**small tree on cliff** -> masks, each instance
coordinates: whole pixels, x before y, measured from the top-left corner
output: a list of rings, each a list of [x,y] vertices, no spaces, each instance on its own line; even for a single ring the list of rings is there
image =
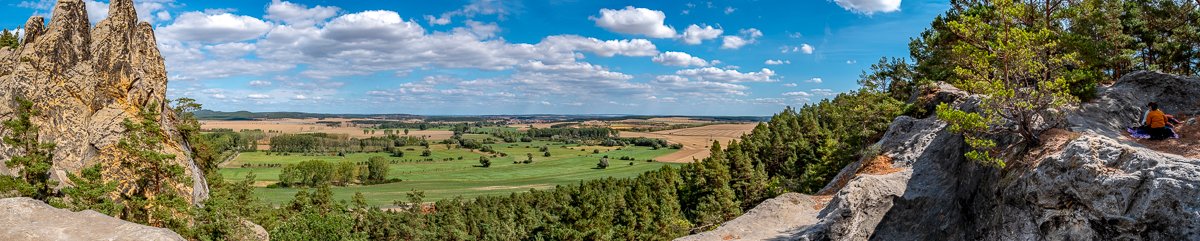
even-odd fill
[[[3,163],[10,169],[19,169],[18,176],[22,180],[14,181],[15,189],[22,195],[41,200],[46,200],[54,194],[53,186],[58,184],[50,179],[50,170],[52,166],[52,152],[55,147],[53,143],[44,143],[39,141],[39,128],[31,122],[31,117],[38,115],[39,111],[33,108],[33,102],[17,96],[13,101],[16,105],[14,109],[16,117],[3,122],[3,127],[9,134],[3,137],[4,144],[18,148],[21,152]],[[0,187],[0,192],[7,191],[5,187]]]
[[[1073,66],[1077,65],[1077,53],[1066,51],[1059,46],[1060,38],[1055,29],[1061,28],[1060,22],[1038,16],[1039,6],[1008,0],[1001,0],[988,3],[990,11],[964,15],[959,19],[948,23],[949,28],[962,39],[953,45],[954,74],[961,79],[956,85],[969,92],[983,94],[979,112],[966,112],[954,109],[944,104],[937,108],[938,117],[950,124],[949,129],[964,134],[966,142],[973,150],[966,154],[966,158],[1002,169],[1006,163],[997,156],[1000,152],[996,142],[986,137],[991,134],[1005,132],[1019,134],[1024,144],[1040,145],[1039,137],[1047,128],[1047,123],[1053,123],[1057,120],[1053,109],[1078,101],[1070,92],[1069,87],[1073,77]]]
[[[130,185],[126,186],[126,190],[120,190],[121,200],[127,204],[121,215],[122,219],[159,227],[185,227],[186,225],[180,217],[188,213],[189,203],[177,193],[176,185],[190,185],[193,181],[186,175],[183,167],[174,163],[175,155],[162,153],[162,143],[167,140],[159,122],[160,116],[158,104],[153,102],[141,109],[136,120],[125,119],[122,124],[128,132],[116,145],[127,158],[119,162],[119,168],[133,174],[128,179]]]

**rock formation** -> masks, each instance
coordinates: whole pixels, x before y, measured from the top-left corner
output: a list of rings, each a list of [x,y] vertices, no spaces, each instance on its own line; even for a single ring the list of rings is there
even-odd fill
[[[857,174],[862,162],[848,166],[839,177],[848,177],[844,182],[831,184],[832,199],[827,205],[797,212],[808,217],[763,217],[755,223],[790,222],[793,230],[742,230],[726,228],[743,226],[749,221],[738,218],[713,231],[683,238],[704,240],[757,239],[784,240],[1200,240],[1200,169],[1200,159],[1167,153],[1173,150],[1154,150],[1122,136],[1123,127],[1136,123],[1146,102],[1158,101],[1167,112],[1189,116],[1200,113],[1200,80],[1149,72],[1140,72],[1125,76],[1112,86],[1101,88],[1097,99],[1067,110],[1067,128],[1051,130],[1043,137],[1044,145],[1012,156],[1007,169],[1001,170],[981,166],[962,158],[965,150],[961,136],[948,132],[945,123],[932,117],[924,119],[898,117],[876,147],[879,153],[867,153],[890,157],[897,172],[882,174]],[[958,108],[970,108],[973,97],[949,90]],[[761,209],[779,210],[778,203],[768,201],[747,213],[752,216]]]
[[[106,216],[91,210],[76,212],[55,208],[40,201],[28,198],[8,198],[0,200],[0,220],[0,235],[0,240],[19,241],[64,240],[105,240],[122,241],[144,240],[148,241],[167,240],[185,240],[179,235],[167,229],[141,225]]]
[[[33,122],[40,127],[40,141],[54,143],[52,177],[64,185],[70,185],[65,175],[98,163],[105,165],[105,177],[118,180],[140,170],[123,170],[115,166],[125,159],[115,145],[127,132],[121,123],[126,119],[133,119],[144,108],[155,108],[161,113],[160,120],[166,135],[163,152],[176,155],[174,163],[184,167],[192,182],[174,184],[179,192],[190,201],[197,202],[206,198],[209,193],[203,175],[190,157],[190,148],[173,126],[174,115],[166,106],[167,77],[163,59],[158,50],[151,25],[138,20],[131,0],[111,0],[108,18],[91,27],[83,0],[58,0],[49,24],[43,27],[44,18],[36,16],[29,19],[22,47],[6,54],[0,51],[0,120],[14,116],[12,99],[18,96],[29,99],[42,114],[33,118]],[[19,151],[10,147],[0,146],[0,160],[6,159]],[[0,174],[12,175],[16,172],[0,165]],[[129,184],[122,182],[122,188],[127,189]]]

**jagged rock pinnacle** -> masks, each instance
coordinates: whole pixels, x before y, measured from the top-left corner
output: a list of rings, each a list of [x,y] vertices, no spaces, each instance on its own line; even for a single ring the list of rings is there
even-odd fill
[[[32,44],[37,38],[43,34],[45,30],[44,23],[45,19],[41,16],[33,16],[28,19],[25,25],[23,44],[26,45]]]
[[[40,23],[45,20],[40,17],[30,17],[25,45],[11,53],[0,57],[0,120],[13,116],[11,101],[18,96],[31,100],[42,114],[31,119],[39,128],[41,141],[54,143],[52,176],[63,185],[71,185],[65,176],[98,163],[105,167],[105,178],[118,180],[138,170],[121,170],[119,163],[128,160],[115,145],[127,134],[122,122],[126,119],[134,119],[143,108],[154,108],[160,113],[159,120],[166,136],[162,151],[176,156],[174,163],[183,166],[192,179],[192,183],[174,183],[179,192],[194,202],[207,198],[208,191],[202,172],[192,160],[186,141],[173,126],[173,115],[166,102],[167,77],[164,61],[157,47],[152,26],[145,22],[139,24],[132,0],[114,0],[110,2],[109,18],[101,21],[92,29],[84,2],[79,0],[59,0],[54,9],[50,24],[43,28]],[[0,161],[21,151],[0,144]],[[11,175],[14,171],[0,166],[0,175]],[[127,190],[134,184],[122,182],[120,189]]]

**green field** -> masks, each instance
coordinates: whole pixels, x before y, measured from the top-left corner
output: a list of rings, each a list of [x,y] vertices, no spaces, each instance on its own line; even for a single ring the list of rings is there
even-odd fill
[[[493,164],[488,168],[477,167],[480,154],[464,149],[447,149],[445,145],[431,145],[432,156],[428,157],[419,156],[423,147],[404,147],[415,149],[406,152],[405,157],[392,157],[386,153],[355,153],[342,157],[336,156],[268,155],[264,152],[249,152],[241,154],[219,171],[227,180],[242,180],[248,173],[254,173],[257,181],[264,183],[277,182],[281,168],[242,168],[241,164],[288,164],[317,159],[333,162],[352,161],[364,161],[373,156],[382,156],[390,160],[413,160],[433,158],[434,162],[402,162],[390,166],[389,178],[401,178],[401,182],[377,185],[337,187],[333,189],[336,198],[347,200],[356,192],[361,192],[372,205],[390,205],[396,200],[406,200],[406,194],[414,189],[425,192],[427,202],[459,196],[469,198],[484,195],[500,195],[528,190],[532,188],[541,189],[552,188],[556,185],[574,184],[584,180],[612,177],[617,178],[635,177],[643,172],[677,164],[645,161],[676,151],[672,149],[651,150],[647,147],[624,147],[620,151],[602,147],[569,145],[541,141],[529,143],[515,143],[489,144],[495,149],[510,156],[491,158]],[[278,204],[291,200],[298,188],[264,188],[256,189],[256,195],[267,201]],[[611,166],[607,169],[593,169],[600,158],[609,155]],[[514,164],[514,160],[524,160],[527,153],[534,153],[534,164]],[[552,156],[546,157],[537,149],[542,146],[547,146]],[[638,161],[624,161],[616,159],[625,156],[634,158]],[[594,149],[602,149],[600,154],[592,154]],[[453,161],[441,161],[450,157]]]

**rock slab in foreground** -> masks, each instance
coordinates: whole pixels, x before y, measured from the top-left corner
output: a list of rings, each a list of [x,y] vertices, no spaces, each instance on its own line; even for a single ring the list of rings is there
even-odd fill
[[[185,240],[179,235],[167,229],[151,227],[116,219],[90,210],[78,212],[55,208],[43,202],[28,198],[14,198],[0,199],[0,240],[16,241],[83,240],[110,240],[114,241],[129,240],[143,240],[147,241],[164,240]]]
[[[794,235],[808,226],[816,222],[817,204],[811,196],[795,193],[787,193],[765,201],[738,218],[725,223],[714,230],[680,238],[675,241],[722,240],[764,240],[784,238]]]

